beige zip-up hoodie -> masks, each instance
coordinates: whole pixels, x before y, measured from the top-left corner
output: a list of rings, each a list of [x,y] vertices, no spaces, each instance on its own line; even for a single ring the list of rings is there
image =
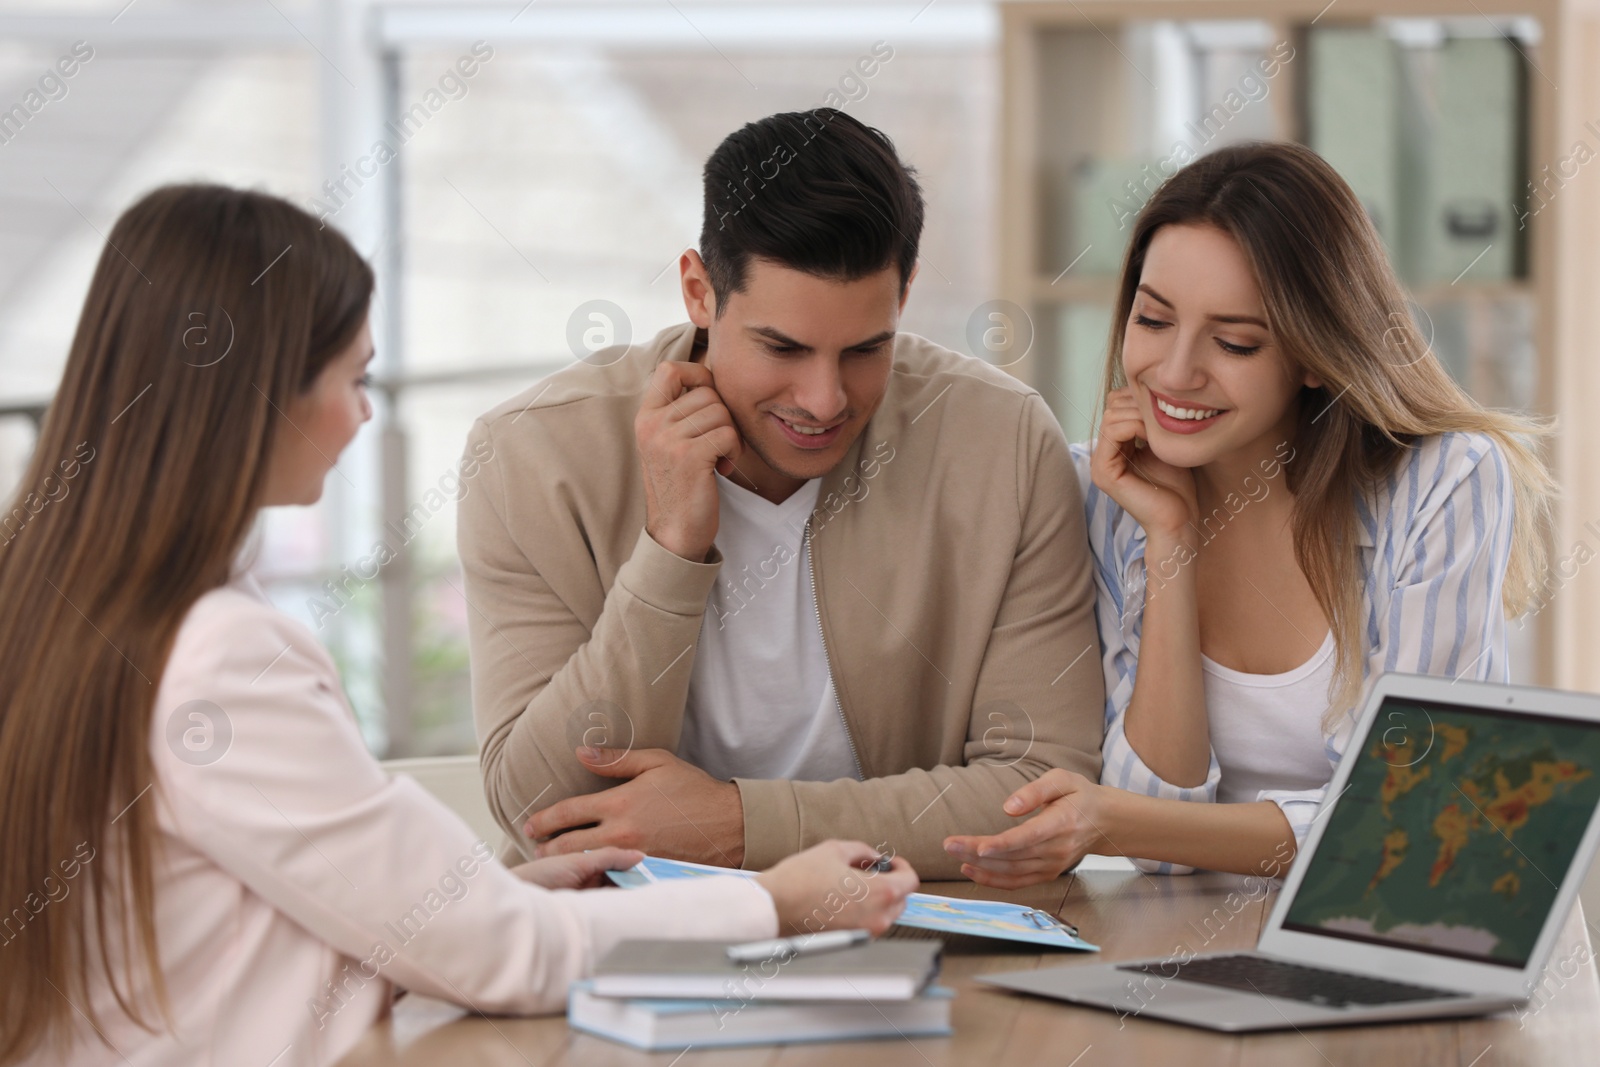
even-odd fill
[[[987,364],[901,332],[883,402],[841,464],[825,477],[809,529],[819,622],[840,708],[864,781],[737,780],[743,806],[746,868],[762,868],[830,836],[859,839],[906,857],[924,878],[959,877],[959,866],[941,848],[946,835],[993,833],[1016,823],[1000,809],[1007,794],[1054,766],[1098,776],[1104,700],[1082,498],[1062,431],[1036,391]],[[690,360],[697,331],[684,323],[639,346],[602,350],[489,411],[472,427],[466,452],[478,470],[463,489],[457,529],[469,607],[473,705],[489,806],[518,847],[532,854],[520,827],[532,810],[616,784],[583,768],[573,750],[586,742],[677,751],[696,646],[722,557],[696,564],[663,548],[644,532],[645,499],[633,424],[649,379],[661,359]]]

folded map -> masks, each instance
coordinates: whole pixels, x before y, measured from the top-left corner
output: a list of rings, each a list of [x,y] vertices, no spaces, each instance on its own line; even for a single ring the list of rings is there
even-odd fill
[[[946,933],[1024,942],[1054,947],[1099,952],[1098,947],[1082,939],[1074,927],[1047,912],[1021,905],[999,901],[963,899],[923,893],[913,893],[896,924]],[[608,872],[608,877],[617,885],[629,888],[650,884],[697,877],[726,876],[754,877],[756,872],[717,867],[651,857],[647,857],[630,870]]]

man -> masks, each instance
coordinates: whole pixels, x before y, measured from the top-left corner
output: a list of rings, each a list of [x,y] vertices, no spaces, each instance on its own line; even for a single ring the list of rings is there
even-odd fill
[[[886,136],[827,108],[766,118],[729,135],[707,162],[701,248],[681,256],[680,283],[691,323],[665,330],[646,345],[601,351],[485,414],[471,432],[468,451],[494,454],[460,507],[459,542],[468,595],[475,717],[489,805],[527,855],[618,845],[713,864],[759,868],[826,837],[859,838],[906,857],[925,878],[959,875],[941,844],[948,833],[993,833],[1013,823],[1000,807],[1009,792],[1054,766],[1097,775],[1104,698],[1080,492],[1061,431],[1037,393],[997,369],[896,330],[914,274],[924,208],[919,187]]]

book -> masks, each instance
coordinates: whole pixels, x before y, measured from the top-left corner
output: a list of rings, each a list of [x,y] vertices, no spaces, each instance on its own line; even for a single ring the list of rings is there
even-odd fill
[[[733,999],[624,999],[596,996],[589,982],[574,982],[569,994],[568,1019],[571,1028],[647,1051],[788,1043],[855,1040],[892,1037],[934,1037],[951,1035],[950,1011],[954,992],[943,986],[931,986],[914,999],[897,1001],[753,1001]]]
[[[1076,927],[1042,910],[1001,901],[965,899],[922,893],[912,893],[896,925],[955,935],[966,935],[1014,941],[1073,950],[1097,952],[1099,947],[1081,938]],[[688,878],[718,876],[754,877],[756,872],[648,857],[630,870],[606,872],[613,883],[627,888]]]
[[[937,975],[942,945],[936,942],[870,942],[853,948],[736,963],[727,957],[728,941],[628,940],[617,944],[596,966],[589,984],[594,996],[758,1000],[907,1000],[916,996]]]

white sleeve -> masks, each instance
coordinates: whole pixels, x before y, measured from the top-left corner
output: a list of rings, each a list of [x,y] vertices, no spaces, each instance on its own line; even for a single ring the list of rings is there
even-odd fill
[[[562,1009],[570,981],[584,976],[614,943],[629,937],[768,937],[778,926],[771,898],[759,885],[739,876],[633,890],[548,891],[516,879],[463,821],[406,776],[390,777],[368,752],[341,692],[334,664],[310,632],[264,603],[228,592],[199,604],[179,634],[158,692],[152,745],[163,812],[175,832],[261,897],[343,954],[370,963],[395,984],[486,1012],[532,1013]],[[214,721],[220,757],[202,764],[163,728],[175,715],[182,724],[196,708]]]
[[[1394,527],[1373,559],[1375,595],[1370,598],[1368,616],[1361,621],[1367,651],[1364,682],[1368,685],[1382,673],[1394,671],[1479,680],[1507,681],[1506,622],[1501,597],[1509,559],[1515,500],[1509,468],[1500,447],[1484,434],[1451,433],[1426,440],[1396,474],[1392,499],[1385,515],[1361,515],[1365,523],[1387,522]],[[1307,791],[1262,791],[1259,799],[1277,802],[1300,843],[1326,800],[1326,788]],[[1347,747],[1353,723],[1349,715],[1325,742],[1331,773]]]
[[[1145,590],[1143,565],[1128,567],[1126,557],[1137,525],[1105,494],[1091,485],[1088,447],[1076,444],[1071,451],[1085,492],[1086,523],[1095,566],[1096,614],[1101,648],[1106,697],[1101,783],[1156,798],[1215,803],[1221,768],[1213,750],[1210,754],[1206,781],[1195,787],[1180,787],[1167,782],[1147,766],[1125,737],[1125,722],[1136,680]],[[1150,873],[1191,874],[1194,868],[1167,862],[1132,858],[1136,866]]]
[[[1508,678],[1503,590],[1510,554],[1515,501],[1510,471],[1501,449],[1487,435],[1446,434],[1406,468],[1392,513],[1415,515],[1406,536],[1384,568],[1387,603],[1377,603],[1365,625],[1370,635],[1368,674],[1392,671],[1502,681]]]

